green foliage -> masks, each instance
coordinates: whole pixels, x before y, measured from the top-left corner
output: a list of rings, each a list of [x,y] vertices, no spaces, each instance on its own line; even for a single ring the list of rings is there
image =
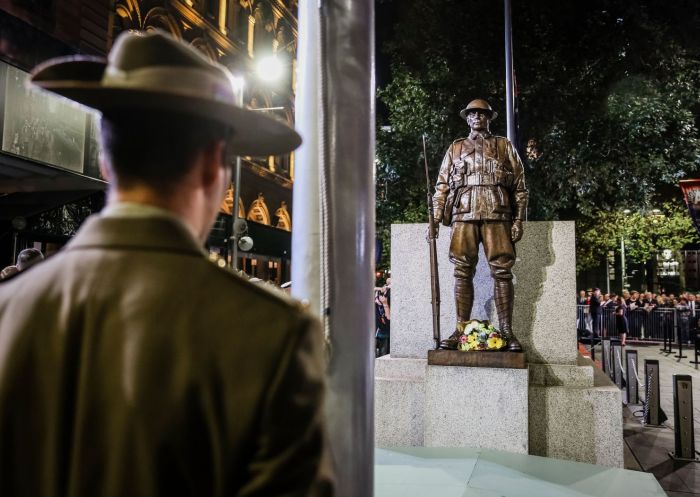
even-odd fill
[[[696,2],[665,3],[660,0],[604,0],[561,2],[535,0],[513,3],[514,60],[518,86],[519,136],[521,154],[526,163],[526,178],[530,195],[529,220],[578,219],[583,230],[578,241],[597,250],[579,253],[579,267],[595,266],[593,259],[602,260],[602,248],[615,246],[613,234],[601,227],[601,218],[629,206],[646,211],[674,196],[681,205],[678,179],[700,175],[700,43],[694,34],[700,21],[700,4]],[[469,132],[457,113],[472,98],[486,98],[502,115],[491,124],[493,133],[505,135],[502,5],[485,0],[394,0],[399,11],[393,37],[383,48],[391,60],[392,80],[377,93],[387,112],[378,125],[388,125],[391,130],[377,133],[377,229],[387,243],[389,225],[398,222],[426,222],[427,214],[425,186],[420,135],[427,133],[431,183],[435,180],[443,154],[451,142]],[[598,226],[606,243],[600,243],[587,226]],[[640,240],[640,254],[646,250]]]
[[[686,209],[678,204],[665,203],[657,212],[639,212],[607,211],[599,210],[589,217],[577,222],[577,269],[582,270],[597,266],[609,251],[621,252],[621,239],[624,237],[626,257],[634,262],[643,263],[653,259],[665,249],[675,252],[687,244],[700,242],[700,238]]]
[[[74,236],[81,225],[87,217],[101,210],[105,202],[105,196],[103,192],[97,192],[75,201],[69,202],[57,207],[41,213],[34,217],[29,219],[27,230],[29,232],[40,234],[61,235],[68,237]]]

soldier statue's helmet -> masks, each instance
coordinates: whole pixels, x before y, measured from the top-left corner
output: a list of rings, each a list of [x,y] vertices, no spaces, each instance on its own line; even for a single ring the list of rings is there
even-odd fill
[[[464,120],[467,120],[468,113],[472,110],[482,110],[490,113],[490,120],[496,119],[498,113],[491,108],[490,104],[486,100],[480,99],[476,99],[469,102],[466,108],[462,109],[459,114]]]

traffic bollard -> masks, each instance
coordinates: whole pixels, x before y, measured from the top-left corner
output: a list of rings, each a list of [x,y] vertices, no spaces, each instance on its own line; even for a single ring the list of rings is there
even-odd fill
[[[639,394],[637,376],[638,355],[636,350],[626,350],[626,374],[627,382],[626,386],[627,404],[639,404]]]

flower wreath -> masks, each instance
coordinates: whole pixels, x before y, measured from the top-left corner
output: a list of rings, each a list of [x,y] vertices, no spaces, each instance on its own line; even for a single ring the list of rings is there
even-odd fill
[[[457,331],[461,332],[458,338],[458,344],[457,349],[461,351],[478,351],[485,350],[494,351],[502,349],[507,345],[507,339],[492,325],[487,321],[472,320],[457,323]]]

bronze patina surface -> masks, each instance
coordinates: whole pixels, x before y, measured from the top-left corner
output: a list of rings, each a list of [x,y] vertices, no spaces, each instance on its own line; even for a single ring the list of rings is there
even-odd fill
[[[515,261],[515,243],[522,238],[528,194],[525,184],[523,164],[515,148],[507,138],[493,135],[489,131],[490,122],[497,115],[486,101],[478,99],[469,103],[459,114],[467,120],[471,130],[469,136],[455,140],[448,149],[442,162],[433,197],[434,220],[452,228],[449,258],[455,267],[454,273],[455,281],[454,291],[458,321],[470,320],[474,297],[473,278],[477,266],[479,244],[483,245],[485,254],[494,282],[494,298],[501,332],[509,341],[508,349],[512,351],[522,350],[512,330],[512,320],[514,296],[512,267]],[[442,347],[454,348],[456,341],[448,339],[443,341]]]
[[[526,365],[525,354],[522,352],[508,351],[476,351],[464,352],[456,350],[441,350],[428,350],[428,365],[478,367],[507,368],[525,369]]]

